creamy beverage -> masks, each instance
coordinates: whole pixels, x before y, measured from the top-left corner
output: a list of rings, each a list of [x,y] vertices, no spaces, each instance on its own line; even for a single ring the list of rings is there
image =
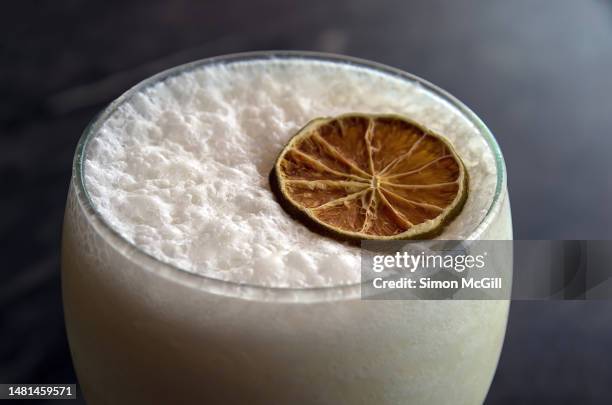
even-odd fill
[[[302,126],[314,118],[353,112],[403,115],[449,138],[469,173],[469,194],[462,210],[438,237],[444,239],[512,239],[512,233],[503,162],[493,137],[470,111],[428,84],[383,67],[339,58],[308,54],[255,54],[198,62],[166,72],[135,87],[110,106],[90,127],[79,144],[66,213],[63,242],[63,288],[67,327],[76,370],[87,401],[92,404],[188,404],[193,403],[230,404],[474,404],[483,402],[496,366],[505,331],[508,301],[361,301],[359,248],[312,232],[280,207],[268,184],[268,175],[281,149]]]

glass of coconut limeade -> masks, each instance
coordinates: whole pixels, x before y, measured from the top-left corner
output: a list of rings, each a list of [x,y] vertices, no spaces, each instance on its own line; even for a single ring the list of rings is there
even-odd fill
[[[207,59],[170,69],[142,82],[111,103],[87,128],[77,147],[65,217],[62,254],[62,281],[66,323],[72,355],[83,394],[89,404],[482,404],[495,371],[506,328],[509,300],[469,301],[361,300],[360,251],[353,242],[361,237],[394,237],[414,229],[437,238],[482,240],[513,239],[503,157],[492,134],[474,113],[447,93],[417,77],[383,65],[347,57],[303,52],[256,52]],[[393,169],[427,148],[436,159],[429,182],[411,206],[404,174],[425,176],[423,165],[404,172]],[[362,149],[349,139],[346,154],[331,162],[332,133],[369,140]],[[420,131],[438,134],[417,146],[409,138]],[[317,126],[313,139],[302,137],[306,123]],[[382,156],[384,148],[394,142],[395,154]],[[377,191],[392,180],[398,183],[387,192]],[[345,117],[333,122],[315,121],[321,117]],[[269,174],[281,165],[283,171],[276,180]],[[314,187],[307,182],[325,172]],[[363,162],[348,155],[366,153]]]

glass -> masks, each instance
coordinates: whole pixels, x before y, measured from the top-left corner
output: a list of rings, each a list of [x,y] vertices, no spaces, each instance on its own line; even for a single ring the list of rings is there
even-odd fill
[[[274,58],[295,58],[355,65],[414,82],[450,103],[476,126],[496,157],[497,182],[494,198],[486,216],[469,239],[512,239],[511,219],[503,157],[492,134],[474,113],[452,96],[420,78],[383,65],[348,57],[304,52],[259,52],[210,58],[173,68],[143,81],[110,104],[85,130],[76,151],[64,222],[62,252],[62,282],[65,317],[72,356],[82,390],[89,404],[167,404],[171,403],[254,404],[389,404],[408,403],[431,404],[482,404],[497,365],[507,323],[509,301],[361,301],[360,284],[306,289],[272,288],[228,282],[186,272],[147,255],[117,234],[93,208],[83,183],[82,163],[89,139],[116,108],[144,88],[169,77],[207,65]]]

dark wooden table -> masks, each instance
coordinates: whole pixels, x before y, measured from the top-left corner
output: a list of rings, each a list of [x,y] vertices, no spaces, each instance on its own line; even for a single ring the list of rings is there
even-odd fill
[[[0,190],[0,382],[73,382],[74,377],[63,327],[59,278],[59,244],[63,209],[74,147],[85,125],[100,108],[133,84],[164,68],[207,56],[257,49],[304,49],[342,53],[383,62],[424,77],[450,91],[477,112],[495,133],[506,156],[516,239],[609,239],[612,234],[612,77],[612,3],[597,0],[497,1],[314,0],[301,2],[278,0],[246,1],[125,1],[85,2],[58,0],[50,2],[21,1],[4,4],[0,16]],[[608,404],[612,402],[612,306],[611,302],[513,302],[506,344],[487,404]]]

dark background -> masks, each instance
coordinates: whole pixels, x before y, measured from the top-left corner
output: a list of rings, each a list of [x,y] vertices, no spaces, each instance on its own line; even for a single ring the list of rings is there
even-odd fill
[[[56,0],[47,2],[17,1],[4,3],[0,15],[0,383],[67,383],[75,381],[64,330],[60,294],[59,251],[62,216],[74,148],[82,130],[98,110],[129,87],[159,70],[195,59],[232,52],[267,49],[301,49],[334,52],[371,59],[415,73],[450,91],[483,118],[499,140],[507,162],[516,239],[610,239],[612,232],[612,162],[612,3],[597,0],[499,1],[312,0],[308,1],[150,1],[94,2]],[[612,304],[608,302],[513,302],[506,343],[486,404],[612,404]]]

